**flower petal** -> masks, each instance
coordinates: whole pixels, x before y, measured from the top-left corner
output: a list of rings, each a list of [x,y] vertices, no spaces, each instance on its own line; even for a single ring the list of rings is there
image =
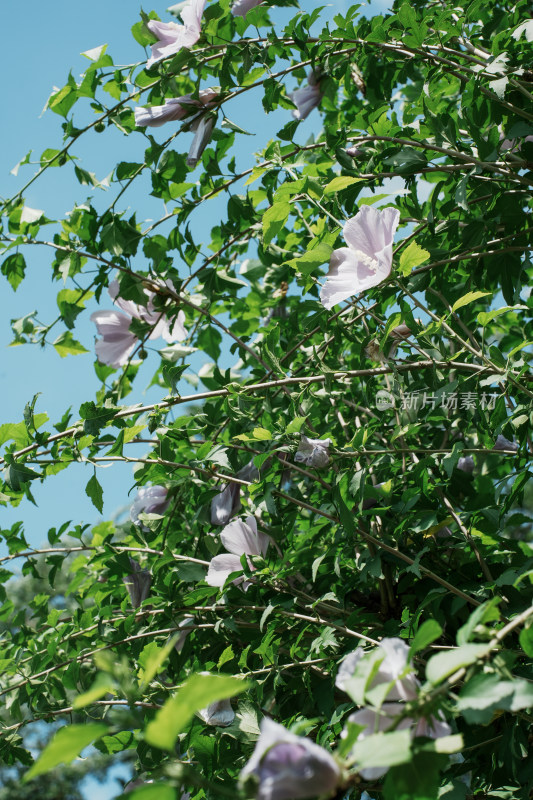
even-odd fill
[[[239,556],[227,553],[218,555],[212,558],[209,567],[207,575],[205,579],[208,585],[222,587],[231,573],[234,572],[242,571],[242,567]]]
[[[239,519],[236,519],[227,525],[220,534],[222,543],[227,551],[239,557],[245,553],[249,555],[260,555],[257,530],[254,531],[251,526]]]
[[[240,504],[239,491],[239,484],[231,483],[226,485],[224,489],[211,500],[211,523],[214,525],[226,525],[234,512],[237,510]]]
[[[92,313],[90,318],[96,325],[98,333],[104,338],[96,342],[95,349],[98,360],[104,364],[117,368],[126,364],[130,355],[138,341],[137,337],[128,330],[132,319],[119,312],[110,310],[103,310]]]
[[[260,4],[263,0],[236,0],[231,7],[231,12],[233,16],[246,16],[247,12]]]
[[[340,248],[332,252],[327,279],[320,292],[320,300],[326,309],[330,309],[338,303],[358,293],[378,284],[387,277],[391,270],[379,272],[377,260],[371,267],[353,250],[349,248]]]
[[[392,246],[394,235],[400,219],[399,211],[391,206],[378,210],[371,206],[363,206],[357,214],[346,222],[343,229],[343,234],[346,242],[350,248],[361,251],[375,259],[379,253]]]

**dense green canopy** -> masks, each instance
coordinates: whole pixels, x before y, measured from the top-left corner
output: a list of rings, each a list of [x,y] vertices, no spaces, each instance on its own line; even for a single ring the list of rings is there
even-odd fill
[[[530,4],[474,0],[461,9],[448,2],[397,2],[386,16],[362,17],[358,5],[331,18],[291,2],[240,3],[190,1],[180,22],[161,8],[143,17],[131,32],[141,47],[139,64],[117,67],[105,47],[90,51],[87,71],[50,96],[48,108],[63,118],[64,143],[43,151],[37,171],[16,196],[3,204],[2,273],[19,294],[36,248],[48,249],[60,316],[44,325],[36,312],[13,322],[14,342],[48,344],[61,356],[89,358],[75,328],[84,313],[96,323],[94,395],[60,420],[48,420],[35,398],[19,422],[0,425],[4,469],[0,502],[25,507],[34,485],[83,460],[87,465],[87,494],[102,511],[101,464],[133,462],[139,492],[128,523],[102,521],[90,528],[58,520],[45,555],[50,591],[33,596],[25,607],[12,603],[9,582],[15,560],[31,575],[38,563],[20,525],[1,531],[10,553],[2,565],[0,758],[7,764],[27,764],[35,786],[52,767],[73,761],[88,745],[130,761],[138,780],[131,800],[351,798],[462,800],[467,797],[530,798],[533,768],[528,757],[533,705],[532,509],[529,465],[532,449],[531,207],[533,183],[533,125]],[[25,192],[53,167],[75,173],[81,190],[62,220],[27,206]],[[118,135],[137,156],[117,163],[105,187],[76,153],[85,138]],[[28,722],[65,722],[35,763],[22,738]],[[152,364],[161,402],[142,406],[136,378],[142,361]],[[281,120],[279,132],[260,153],[246,133],[260,133],[262,112]],[[248,132],[232,121],[232,103],[250,103]],[[68,570],[67,603],[53,602],[56,577]],[[284,29],[277,20],[285,5],[294,8]],[[154,217],[146,222],[138,210],[149,200]]]

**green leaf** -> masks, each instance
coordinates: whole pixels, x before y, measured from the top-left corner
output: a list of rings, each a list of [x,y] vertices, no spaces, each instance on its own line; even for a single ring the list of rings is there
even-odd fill
[[[305,423],[307,418],[303,417],[297,416],[286,426],[286,434],[299,433],[302,427]]]
[[[427,157],[421,152],[413,148],[405,147],[400,150],[396,153],[384,159],[382,163],[394,167],[397,172],[403,175],[413,174],[422,169],[427,165]]]
[[[500,613],[497,607],[501,600],[499,597],[493,597],[474,610],[470,615],[468,621],[457,631],[457,645],[466,645],[472,637],[476,628],[480,624],[485,624],[499,620]]]
[[[103,513],[103,490],[97,479],[95,473],[88,482],[85,489],[85,492],[99,512]]]
[[[409,763],[393,767],[388,773],[385,781],[383,794],[384,800],[437,800],[438,796],[440,779],[440,769],[444,767],[447,760],[445,756],[424,752],[414,756],[413,760]]]
[[[343,190],[365,179],[362,178],[346,176],[338,176],[330,181],[324,188],[324,194],[330,194],[338,192]]]
[[[156,785],[148,785],[135,789],[132,793],[128,792],[127,796],[128,800],[176,800],[177,796],[177,790],[167,785],[161,785],[159,781]]]
[[[79,413],[82,420],[84,420],[84,433],[95,436],[99,433],[100,429],[106,425],[117,413],[118,409],[102,407],[97,407],[94,402],[89,401],[84,403],[80,406]]]
[[[329,261],[333,248],[325,242],[321,242],[314,247],[307,250],[301,257],[292,259],[287,263],[290,267],[303,274],[307,275],[315,271],[316,268]]]
[[[520,633],[519,639],[521,647],[528,656],[533,657],[533,626],[529,626],[531,627],[524,628]]]
[[[272,436],[271,432],[261,427],[255,427],[252,432],[252,435],[255,440],[262,441],[268,441],[272,439]]]
[[[21,448],[27,445],[30,440],[26,426],[23,422],[18,423],[6,423],[0,426],[0,445],[2,445],[9,440],[13,440],[17,448]]]
[[[23,464],[17,463],[9,464],[4,471],[4,478],[9,487],[14,491],[19,491],[23,489],[23,484],[34,479],[43,477],[41,474],[36,472]]]
[[[249,687],[249,683],[238,678],[205,673],[193,675],[186,680],[177,693],[166,702],[146,728],[145,738],[149,745],[171,751],[175,744],[177,737],[186,727],[196,712],[215,701],[232,697],[244,691]]]
[[[489,653],[491,648],[486,644],[466,644],[455,649],[438,653],[430,658],[426,667],[426,678],[433,684],[437,684],[454,673],[459,669],[467,666],[475,662]]]
[[[69,355],[76,355],[89,352],[80,342],[79,342],[73,338],[71,331],[65,331],[53,342],[53,346],[61,357],[63,358]]]
[[[107,456],[122,456],[125,436],[124,435],[125,432],[123,428],[119,433],[115,441],[109,450],[104,454]]]
[[[243,441],[268,441],[273,438],[271,432],[261,427],[255,427],[251,433],[245,434],[240,434],[232,438]]]
[[[358,768],[387,767],[405,763],[411,761],[411,734],[409,730],[403,730],[387,733],[377,733],[364,738],[356,743],[352,751],[355,762]]]
[[[430,256],[430,252],[420,247],[414,240],[401,252],[398,270],[401,275],[405,277],[409,275],[413,269],[427,261]]]
[[[290,213],[290,203],[286,201],[281,201],[274,204],[265,212],[262,219],[263,241],[265,246],[274,239],[286,223]]]
[[[515,306],[507,306],[494,310],[487,312],[480,312],[477,316],[477,320],[479,324],[483,327],[487,326],[494,318],[509,311],[527,310],[527,306],[521,305],[517,305]]]
[[[473,302],[478,299],[482,297],[487,296],[491,294],[491,292],[475,291],[468,293],[459,299],[453,304],[452,309],[453,312],[466,305]]]
[[[157,673],[161,671],[165,663],[173,649],[175,644],[179,638],[179,634],[176,634],[164,647],[159,647],[155,642],[151,642],[144,647],[138,659],[140,667],[138,674],[141,688],[147,687]]]
[[[77,94],[75,82],[71,76],[69,76],[69,80],[71,80],[74,85],[68,84],[50,97],[48,104],[48,106],[53,112],[65,117],[77,100]]]
[[[25,276],[26,264],[24,257],[21,253],[16,253],[8,256],[2,263],[0,269],[1,273],[5,276],[15,292]]]
[[[95,724],[87,723],[82,724],[65,726],[58,731],[44,749],[38,759],[24,776],[22,780],[25,783],[49,771],[60,764],[69,764],[89,745],[109,731],[105,724]]]
[[[430,644],[439,638],[442,634],[442,628],[436,620],[432,619],[426,621],[419,627],[411,644],[409,656],[411,657],[416,653],[426,648]]]
[[[73,708],[76,709],[83,708],[102,698],[107,694],[116,694],[116,690],[109,676],[102,673],[99,673],[91,688],[87,691],[76,697],[73,703]]]

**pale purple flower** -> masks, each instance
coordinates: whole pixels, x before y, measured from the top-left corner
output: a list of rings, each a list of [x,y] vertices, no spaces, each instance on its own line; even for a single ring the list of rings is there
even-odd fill
[[[95,350],[98,361],[115,369],[126,364],[138,341],[137,337],[130,331],[131,317],[113,310],[100,310],[91,314],[90,319],[96,324],[97,332],[103,338],[96,342]]]
[[[316,439],[311,439],[304,435],[302,435],[299,446],[294,458],[295,462],[300,462],[305,464],[310,467],[322,468],[327,466],[330,462],[329,449],[331,442],[329,438],[324,440]]]
[[[288,95],[297,108],[292,111],[292,115],[295,119],[300,120],[306,119],[313,109],[317,107],[320,103],[322,96],[319,83],[311,83],[310,76],[307,83]]]
[[[475,465],[472,456],[468,456],[464,457],[459,457],[457,464],[457,469],[469,474],[472,474]]]
[[[238,519],[234,520],[222,530],[220,535],[222,543],[228,552],[214,557],[211,560],[206,578],[208,585],[222,587],[231,573],[242,571],[241,555],[256,555],[265,556],[270,543],[270,537],[257,530],[257,524],[254,517],[248,516],[245,521]],[[236,585],[242,584],[242,590],[246,591],[252,583],[241,576],[232,582]],[[255,569],[252,563],[247,559],[251,572]]]
[[[356,741],[358,741],[379,732],[386,732],[390,730],[410,730],[413,737],[422,736],[435,739],[450,735],[451,730],[447,723],[431,716],[428,720],[422,718],[417,722],[408,716],[397,722],[398,717],[404,712],[405,706],[401,703],[384,703],[380,709],[365,708],[351,714],[348,718],[348,722],[361,726],[365,726],[365,730],[361,731]],[[388,770],[389,766],[380,766],[363,768],[358,773],[366,780],[376,780],[384,775]],[[346,738],[348,730],[344,729],[341,734],[341,738]]]
[[[503,151],[508,151],[515,152],[520,149],[523,143],[528,142],[533,142],[533,135],[529,135],[524,138],[520,140],[512,139],[508,139],[506,138],[501,141],[500,149]]]
[[[153,303],[155,293],[147,289],[143,289],[147,299],[146,306],[139,305],[132,301],[125,300],[119,296],[119,283],[115,280],[110,283],[108,293],[116,305],[131,317],[153,326],[148,338],[154,340],[161,337],[168,343],[179,341],[183,340],[188,335],[184,326],[185,316],[183,310],[179,311],[172,326],[169,320],[163,312],[155,309]],[[165,286],[175,292],[175,287],[169,279],[162,287]]]
[[[190,93],[180,97],[167,99],[162,106],[144,107],[136,107],[134,110],[136,125],[140,127],[158,127],[169,121],[179,121],[190,115],[195,108],[202,109],[212,107],[214,98],[218,97],[218,92],[214,89],[205,89],[199,91],[199,97],[194,99]]]
[[[263,0],[236,0],[231,7],[231,12],[233,16],[240,16],[245,17],[248,12],[249,11],[254,8],[261,4]]]
[[[211,523],[215,525],[226,525],[233,514],[237,512],[240,507],[240,484],[231,482],[225,485],[221,492],[214,497],[211,502]],[[255,480],[259,477],[259,472],[251,460],[250,462],[237,472],[237,478],[242,480],[251,482]]]
[[[124,314],[113,310],[103,310],[92,313],[90,319],[97,325],[97,333],[104,338],[96,342],[95,350],[98,360],[102,363],[115,368],[125,365],[139,340],[129,329],[133,317],[152,326],[148,339],[156,339],[162,336],[167,343],[183,340],[188,335],[184,326],[185,316],[184,312],[180,309],[172,326],[169,320],[162,311],[157,311],[152,303],[156,293],[144,289],[147,299],[147,306],[141,306],[132,301],[121,298],[118,293],[120,288],[117,281],[112,281],[109,286],[108,291],[111,298]],[[175,291],[171,281],[166,281],[167,286]]]
[[[141,526],[142,524],[139,518],[139,513],[150,514],[158,514],[162,515],[168,506],[167,493],[167,489],[161,486],[153,486],[149,487],[140,487],[132,505],[130,511],[130,519],[136,526]]]
[[[409,647],[404,641],[396,637],[385,638],[380,642],[379,647],[383,652],[384,656],[369,688],[373,688],[381,684],[391,684],[386,696],[387,700],[412,700],[416,698],[420,684],[416,677],[408,666]],[[344,658],[340,665],[335,682],[337,687],[344,691],[347,683],[354,673],[357,665],[366,653],[361,646]]]
[[[296,736],[280,725],[268,718],[263,718],[260,728],[261,733],[252,756],[242,771],[240,777],[241,784],[249,776],[255,776],[258,782],[256,800],[298,800],[333,793],[341,777],[340,769],[329,752],[305,737]]]
[[[235,716],[230,699],[223,699],[223,700],[212,702],[207,708],[201,709],[198,713],[201,718],[207,725],[219,727],[226,727],[232,724]]]
[[[502,435],[500,433],[497,438],[493,446],[493,450],[510,450],[514,452],[518,452],[518,444],[510,441]]]
[[[148,29],[160,40],[151,46],[152,54],[147,63],[147,69],[162,59],[175,55],[182,48],[190,48],[198,41],[201,31],[201,19],[204,9],[206,0],[190,0],[180,13],[184,24],[182,25],[173,22],[165,23],[155,20],[150,20],[147,24]]]
[[[392,265],[392,248],[395,232],[400,220],[400,215],[397,209],[390,207],[378,210],[370,206],[363,206],[359,212],[344,224],[343,234],[348,246],[334,250],[331,256],[328,274],[325,283],[320,292],[320,300],[326,309],[330,309],[336,304],[354,295],[378,284],[389,276]]]
[[[353,158],[355,158],[359,157],[364,154],[362,153],[365,152],[361,149],[356,147],[349,147],[345,149],[346,154]]]
[[[123,581],[130,597],[131,603],[134,608],[140,607],[142,603],[149,596],[151,584],[151,575],[148,569],[143,569],[130,555],[129,559],[132,570],[131,574],[123,578]]]

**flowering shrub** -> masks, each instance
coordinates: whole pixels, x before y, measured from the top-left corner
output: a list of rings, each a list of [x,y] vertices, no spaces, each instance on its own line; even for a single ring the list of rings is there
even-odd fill
[[[83,189],[60,220],[25,205],[26,188],[2,203],[2,273],[15,291],[23,292],[26,266],[38,246],[51,252],[51,278],[62,279],[55,322],[34,313],[12,322],[15,344],[53,346],[59,355],[94,362],[94,397],[73,411],[64,384],[65,415],[50,424],[37,399],[0,428],[3,469],[0,503],[25,509],[34,485],[77,463],[87,469],[85,492],[102,514],[107,465],[134,467],[132,513],[88,526],[61,520],[42,549],[27,542],[22,522],[3,532],[2,602],[0,751],[6,764],[23,763],[38,795],[39,776],[78,757],[88,744],[131,765],[130,800],[294,800],[298,798],[400,800],[531,797],[533,777],[529,756],[533,694],[531,427],[533,420],[530,224],[533,146],[529,4],[396,2],[382,16],[355,5],[341,13],[283,2],[187,0],[179,22],[158,19],[164,8],[142,14],[132,33],[142,50],[135,65],[118,66],[103,48],[89,51],[90,67],[51,96],[47,107],[63,118],[64,144],[46,150],[28,186],[34,190],[51,167],[73,170]],[[78,162],[77,141],[95,130],[104,144],[108,132],[128,139],[128,150],[105,186]],[[39,553],[49,567],[50,596],[39,594],[20,612],[10,599],[13,560],[31,574]],[[37,759],[22,736],[28,722],[66,722]],[[57,570],[71,570],[68,613],[53,592]],[[95,323],[97,337],[80,341],[84,313]],[[142,396],[144,375],[151,367],[150,398]]]

